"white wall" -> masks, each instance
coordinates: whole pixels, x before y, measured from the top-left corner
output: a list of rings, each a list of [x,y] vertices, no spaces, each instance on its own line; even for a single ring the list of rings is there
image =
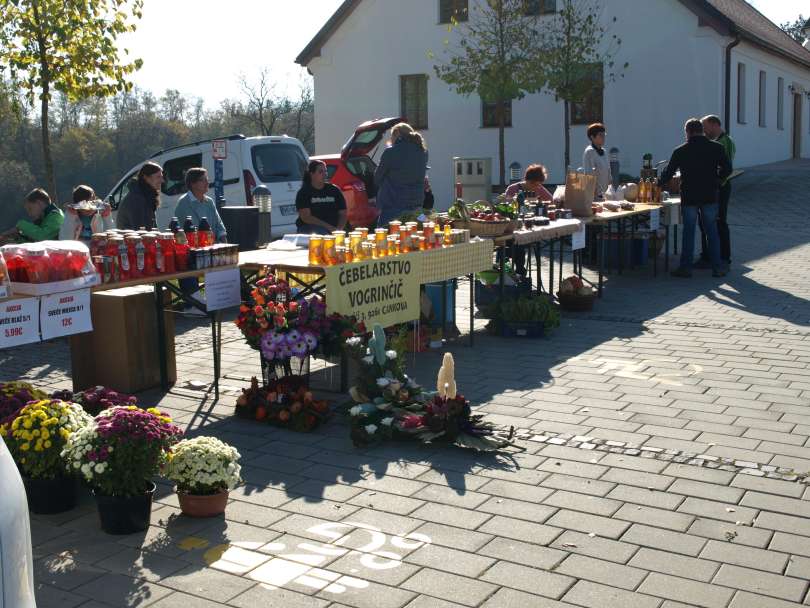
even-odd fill
[[[797,83],[804,87],[804,91],[810,91],[810,71],[742,41],[732,52],[732,73],[731,100],[732,104],[731,135],[737,146],[736,166],[742,167],[788,159],[792,158],[793,108],[793,96],[788,89],[789,84]],[[737,117],[737,86],[738,74],[737,65],[741,61],[746,67],[746,81],[745,85],[746,105],[745,124],[739,124]],[[810,157],[810,100],[802,95],[802,158]],[[766,127],[759,127],[759,74],[762,69],[766,74]],[[784,130],[777,129],[777,85],[779,76],[784,79]]]
[[[428,74],[428,129],[423,132],[430,150],[431,178],[439,207],[447,207],[453,196],[452,156],[490,156],[493,160],[493,182],[498,180],[497,129],[481,129],[480,100],[458,96],[434,75],[433,63],[442,56],[444,40],[457,36],[438,23],[438,0],[364,0],[308,65],[314,76],[316,145],[317,154],[336,153],[358,124],[368,119],[400,114],[399,75]],[[698,18],[677,0],[605,0],[603,19],[618,18],[613,30],[623,39],[616,64],[631,63],[623,78],[605,88],[604,116],[608,131],[607,147],[619,146],[622,173],[638,174],[644,152],[651,152],[657,160],[667,159],[672,149],[683,141],[683,123],[687,117],[723,113],[724,39],[710,29],[698,27]],[[531,162],[542,162],[550,171],[550,183],[563,181],[563,109],[550,95],[535,94],[513,103],[513,127],[506,130],[506,166],[516,160],[524,167]],[[760,150],[740,133],[741,159],[762,162],[779,159],[775,149]],[[586,141],[584,126],[575,126],[571,134],[571,164],[578,167]],[[756,68],[749,69],[749,87]],[[775,89],[776,73],[769,75]],[[786,135],[791,120],[786,116]],[[749,112],[757,107],[749,102]],[[428,58],[431,50],[437,59]]]

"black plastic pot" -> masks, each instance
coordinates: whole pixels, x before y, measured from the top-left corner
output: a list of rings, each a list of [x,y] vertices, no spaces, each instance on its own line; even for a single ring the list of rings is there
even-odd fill
[[[153,495],[156,488],[155,484],[150,481],[150,488],[143,494],[130,497],[106,496],[93,492],[96,499],[102,530],[108,534],[123,535],[143,531],[149,527]]]
[[[78,491],[78,481],[73,475],[51,479],[39,479],[23,477],[23,481],[28,501],[29,511],[36,514],[55,514],[71,510],[76,506]]]

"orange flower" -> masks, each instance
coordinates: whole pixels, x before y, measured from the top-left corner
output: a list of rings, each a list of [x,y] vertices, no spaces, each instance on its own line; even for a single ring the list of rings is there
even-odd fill
[[[264,297],[258,294],[254,296],[254,299],[258,305],[263,305],[267,302],[266,301]]]

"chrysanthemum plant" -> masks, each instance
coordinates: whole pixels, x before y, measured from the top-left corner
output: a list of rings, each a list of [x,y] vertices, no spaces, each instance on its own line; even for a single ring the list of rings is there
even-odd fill
[[[239,460],[240,454],[235,448],[213,437],[202,436],[182,440],[175,445],[164,472],[167,478],[176,484],[178,492],[193,495],[211,495],[234,489],[241,481]]]

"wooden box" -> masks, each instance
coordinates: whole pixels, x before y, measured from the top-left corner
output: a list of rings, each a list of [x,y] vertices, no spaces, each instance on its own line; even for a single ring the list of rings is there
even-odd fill
[[[160,385],[160,368],[154,291],[152,286],[137,286],[93,293],[91,297],[91,310],[94,332],[71,336],[72,378],[75,391],[101,385],[126,393],[135,393]],[[171,312],[164,312],[166,351],[169,382],[174,383],[177,377],[174,341],[174,318]],[[169,308],[169,293],[164,291],[166,307]]]

